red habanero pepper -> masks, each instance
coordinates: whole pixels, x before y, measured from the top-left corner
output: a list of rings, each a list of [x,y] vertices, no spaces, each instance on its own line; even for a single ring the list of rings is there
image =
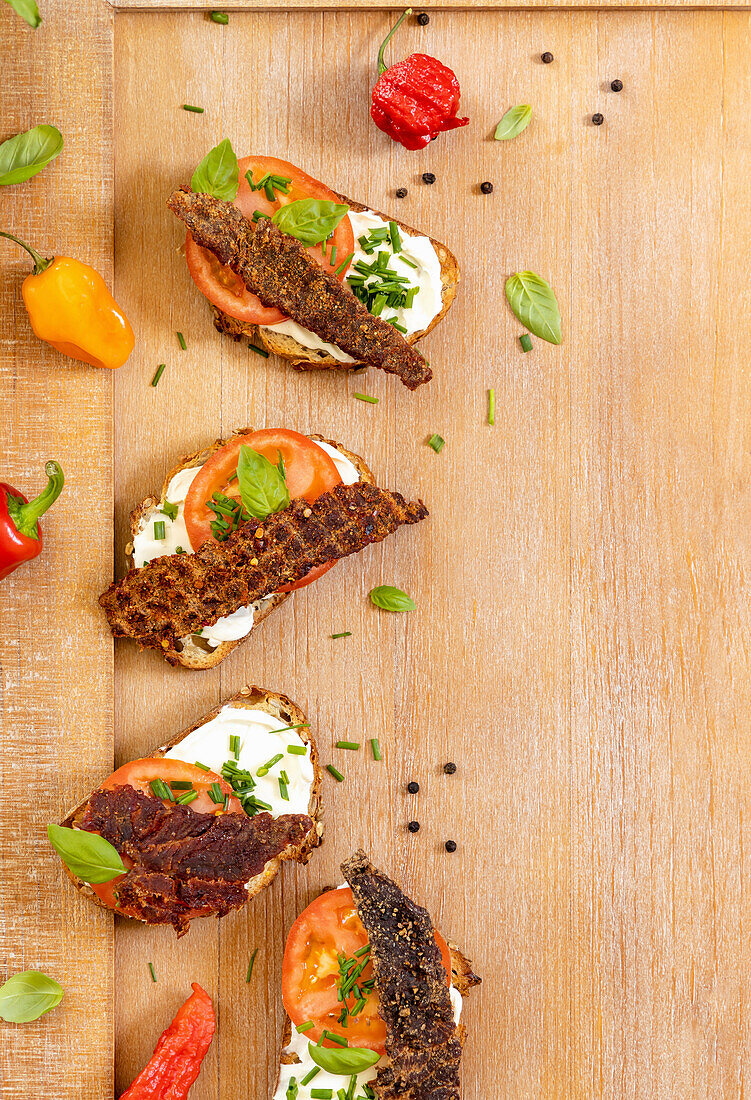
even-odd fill
[[[397,29],[412,9],[408,8],[393,27],[380,47],[378,58],[379,77],[372,93],[371,117],[379,128],[408,149],[422,149],[440,133],[467,125],[470,119],[457,117],[460,97],[459,83],[453,71],[431,56],[417,53],[387,68],[383,59],[386,46]]]
[[[172,1022],[159,1039],[151,1059],[144,1069],[119,1100],[185,1100],[200,1071],[201,1064],[211,1043],[215,1029],[215,1015],[211,999],[198,983],[192,983],[193,993],[181,1007]]]
[[[35,498],[29,502],[25,496],[6,483],[0,483],[0,579],[5,578],[21,564],[38,556],[42,549],[42,536],[38,521],[60,495],[64,484],[63,472],[58,462],[50,461],[45,464],[45,472],[49,479],[47,487]]]

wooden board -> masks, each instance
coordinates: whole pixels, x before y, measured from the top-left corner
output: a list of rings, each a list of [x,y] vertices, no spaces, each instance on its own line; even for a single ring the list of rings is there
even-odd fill
[[[5,941],[53,969],[67,927],[63,981],[86,983],[97,966],[97,1010],[86,1009],[87,1046],[69,1052],[82,1018],[80,999],[14,1036],[3,1082],[11,1100],[37,1092],[110,1096],[107,997],[115,995],[118,1091],[131,1080],[194,979],[217,998],[220,1032],[190,1099],[270,1095],[279,1043],[281,950],[289,924],[357,844],[365,844],[472,956],[486,983],[468,1002],[464,1097],[718,1097],[743,1095],[749,1072],[749,643],[749,397],[744,372],[749,337],[749,14],[740,12],[435,12],[429,28],[405,27],[400,52],[420,47],[452,61],[472,125],[416,155],[397,148],[372,127],[366,110],[374,51],[389,17],[359,5],[357,12],[235,12],[225,28],[196,13],[118,13],[115,22],[115,290],[138,328],[138,352],[114,380],[116,569],[122,570],[128,508],[159,483],[175,455],[246,422],[326,432],[367,456],[383,484],[425,497],[432,519],[353,560],[289,602],[217,671],[189,675],[125,644],[115,651],[116,760],[142,753],[249,681],[286,691],[311,715],[325,758],[344,766],[345,784],[326,783],[326,844],[306,870],[291,868],[245,912],[196,926],[180,944],[164,931],[117,923],[114,986],[105,967],[109,919],[66,893],[60,921],[57,870],[48,862],[50,916],[36,916],[27,868],[40,866],[2,818]],[[415,396],[374,371],[355,379],[301,375],[218,337],[182,265],[179,229],[163,206],[167,191],[224,135],[241,151],[270,151],[299,163],[353,197],[393,211],[453,245],[465,270],[459,301],[425,345],[436,379]],[[34,739],[56,737],[31,827],[45,822],[107,768],[109,695],[71,686],[72,667],[55,668]],[[522,355],[502,291],[506,274],[528,266],[552,280],[563,308],[565,343]],[[24,380],[14,406],[22,430],[9,437],[14,477],[26,476],[35,374],[11,346],[2,364]],[[42,654],[69,660],[62,624],[40,641],[38,620],[15,616],[2,641],[35,669]],[[58,512],[56,551],[34,569],[93,559],[91,544]],[[377,613],[365,596],[374,583],[395,583],[413,593],[419,610],[404,617]],[[534,125],[514,144],[491,141],[496,120],[515,101],[535,105]],[[4,715],[15,747],[29,691],[6,655]],[[331,748],[342,737],[381,739],[384,764]],[[58,365],[53,416],[76,426],[81,418]],[[51,173],[37,179],[40,227],[59,214]],[[77,180],[107,227],[107,192],[82,175]],[[99,651],[86,659],[106,685],[109,649],[90,616]],[[8,330],[40,362],[18,307]],[[96,556],[97,583],[109,569],[107,520]],[[91,584],[64,598],[91,615]],[[14,582],[14,601],[37,589],[29,572]],[[497,390],[497,425],[486,425],[487,387]],[[100,375],[85,371],[85,396],[107,388]],[[438,457],[424,443],[435,430],[449,441]],[[186,100],[208,108],[201,117],[179,111]],[[260,948],[251,984],[244,977],[253,948]],[[160,361],[168,367],[156,390],[148,385]],[[460,765],[450,781],[440,769],[449,757]],[[353,400],[363,390],[381,398],[377,406]],[[595,109],[607,116],[601,129],[587,123]],[[606,89],[615,75],[626,85],[620,96]],[[496,183],[493,196],[477,193],[482,179]],[[543,48],[556,54],[553,66],[537,63]],[[416,799],[404,792],[410,778],[422,784]],[[404,829],[413,816],[423,824],[415,837]],[[451,857],[441,847],[452,836],[460,847]],[[81,945],[101,957],[84,966]],[[66,594],[80,574],[68,565]]]

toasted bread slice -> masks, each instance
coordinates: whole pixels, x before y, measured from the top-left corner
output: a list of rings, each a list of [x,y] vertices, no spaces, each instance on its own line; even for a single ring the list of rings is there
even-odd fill
[[[318,369],[339,369],[355,371],[363,368],[364,364],[341,362],[323,351],[306,348],[293,337],[275,332],[271,329],[242,322],[230,317],[212,305],[215,326],[219,332],[226,334],[237,340],[246,337],[255,342],[259,342],[270,352],[290,361],[295,369],[302,371]],[[442,294],[442,308],[426,329],[409,335],[405,339],[411,346],[432,330],[446,314],[455,298],[460,278],[459,266],[455,257],[448,247],[429,237],[441,264]],[[386,221],[394,221],[405,233],[415,236],[426,236],[417,229],[377,211],[371,211]],[[345,203],[355,212],[364,212],[373,209],[349,199],[342,195],[338,195],[340,202]]]
[[[147,497],[130,514],[131,533],[134,538],[141,524],[146,522],[163,507],[170,482],[174,476],[183,470],[204,464],[213,453],[228,443],[236,436],[250,433],[254,430],[248,427],[235,430],[230,438],[217,440],[208,446],[181,458],[173,469],[166,475],[159,499],[153,496]],[[182,639],[181,650],[170,650],[164,653],[172,662],[194,670],[209,669],[219,664],[250,635],[236,640],[222,642],[214,648],[200,636],[193,635]],[[373,474],[362,458],[336,442],[317,434],[312,434],[308,438],[326,443],[335,448],[356,467],[362,482],[374,483]],[[251,633],[274,609],[282,604],[293,593],[278,593],[269,597],[255,613]],[[125,549],[132,569],[133,542],[129,542]]]
[[[283,861],[293,860],[304,864],[308,862],[313,851],[321,842],[323,827],[321,820],[322,801],[321,796],[322,774],[317,747],[308,727],[304,725],[296,731],[301,740],[310,746],[310,757],[314,774],[307,814],[313,820],[313,827],[298,846],[288,848],[266,863],[263,872],[253,878],[246,886],[248,899],[253,897],[270,884],[277,874]],[[248,686],[195,722],[149,753],[148,757],[161,757],[190,734],[216,717],[225,706],[265,711],[286,726],[307,723],[307,718],[300,708],[285,695],[254,686]],[[107,908],[87,883],[76,876],[63,864],[65,872],[80,892],[100,906]],[[70,811],[61,823],[62,827],[73,828],[89,802],[90,794]]]

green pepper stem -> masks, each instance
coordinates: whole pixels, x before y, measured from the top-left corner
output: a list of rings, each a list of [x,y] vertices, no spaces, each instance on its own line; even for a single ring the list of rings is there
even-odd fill
[[[384,55],[385,49],[394,34],[403,22],[412,12],[412,8],[407,8],[392,28],[382,43],[378,55],[378,70],[379,76],[388,68],[384,61]]]
[[[48,484],[42,492],[35,498],[27,503],[23,503],[12,509],[11,514],[14,522],[20,534],[34,538],[38,537],[37,530],[37,524],[39,519],[59,497],[64,485],[64,476],[61,466],[55,460],[46,462],[45,471],[49,479]]]
[[[6,238],[11,240],[18,244],[27,251],[34,261],[34,266],[33,275],[39,274],[47,268],[53,261],[54,257],[45,258],[29,245],[19,238],[7,232],[0,230],[0,237]]]

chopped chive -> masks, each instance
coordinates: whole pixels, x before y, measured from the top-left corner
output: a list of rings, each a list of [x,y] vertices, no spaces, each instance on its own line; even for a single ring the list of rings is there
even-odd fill
[[[153,529],[154,533],[154,539],[160,541],[165,539],[166,535],[165,522],[160,520],[161,521],[155,521]]]
[[[152,982],[156,983],[157,980],[153,963],[149,961],[148,966],[151,976]]]
[[[524,352],[528,352],[532,350],[532,341],[530,336],[527,332],[519,337],[519,341],[522,349]]]
[[[437,434],[433,434],[428,441],[428,445],[437,453],[440,453],[445,444],[445,439]]]
[[[354,398],[370,403],[379,403],[379,398],[360,393],[354,393]]]
[[[206,765],[200,762],[196,761],[194,766],[206,772],[213,770]]]
[[[346,268],[353,258],[355,252],[352,252],[345,258],[339,266],[335,269],[333,273],[337,275],[341,274]]]
[[[280,798],[285,801],[289,801],[288,787],[287,783],[280,777],[278,780]]]
[[[403,255],[400,255],[399,259],[403,263],[416,270],[418,269],[418,265]],[[417,290],[418,288],[414,288]]]
[[[179,345],[182,350],[186,350],[187,345],[184,337],[182,333],[179,331],[176,333]]]
[[[267,199],[271,202],[276,201],[276,197],[274,188],[274,184],[270,177],[264,182],[264,191]]]
[[[283,759],[283,753],[278,753],[263,765],[257,769],[257,775],[260,777],[265,776],[272,767],[281,760]]]
[[[269,353],[266,349],[258,347],[252,343],[248,343],[248,348],[253,351],[260,356],[264,358],[269,358]]]
[[[251,191],[257,191],[257,186],[253,181],[252,174],[252,170],[248,170],[245,174],[245,178],[249,186]]]
[[[229,748],[235,760],[239,760],[240,744],[240,739],[239,735],[230,735],[229,742]]]
[[[311,1089],[310,1093],[312,1100],[333,1100],[333,1090],[330,1088],[320,1088],[318,1089]]]
[[[165,782],[160,777],[150,782],[150,787],[154,796],[161,800],[175,801],[174,796]]]
[[[332,244],[329,260],[330,265],[333,265],[335,262],[337,251],[337,246],[334,244]]]
[[[336,748],[340,749],[359,750],[360,746],[359,742],[341,740],[336,742]]]
[[[286,749],[286,753],[293,755],[306,755],[307,751],[306,746],[302,745],[289,745]]]
[[[177,803],[183,805],[187,805],[198,797],[198,791],[192,790],[182,794],[176,799]]]
[[[160,511],[171,520],[174,521],[177,517],[179,509],[178,505],[167,501],[162,504]]]
[[[152,387],[156,387],[163,373],[166,368],[166,364],[162,362],[158,367],[153,377],[151,384]]]
[[[296,1025],[296,1030],[300,1033],[304,1033],[310,1030],[315,1026],[313,1021],[307,1021],[301,1024]]]
[[[193,113],[204,113],[204,108],[198,106],[187,104],[183,104],[181,108],[185,111]]]
[[[316,1066],[311,1070],[306,1075],[301,1081],[301,1085],[305,1086],[306,1085],[315,1078],[320,1071],[320,1067]]]
[[[392,247],[394,253],[399,253],[402,247],[402,243],[397,224],[393,220],[389,224],[389,230]]]
[[[208,792],[209,796],[216,805],[223,804],[225,797],[224,792],[223,792],[219,783],[215,781],[210,785]]]
[[[193,784],[189,781],[183,781],[175,780],[169,782],[169,786],[173,791],[178,790],[193,790]]]
[[[260,948],[256,947],[251,956],[249,966],[247,972],[246,979],[246,983],[250,982],[255,961],[259,949]]]
[[[269,732],[273,734],[309,727],[310,723],[308,722],[303,722],[270,731]]]
[[[370,741],[374,760],[381,761],[382,757],[378,739],[373,737]]]
[[[228,14],[223,12],[217,11],[212,11],[210,14],[210,18],[212,22],[223,25],[227,25],[229,20]]]
[[[495,393],[494,389],[488,389],[488,425],[493,426],[495,422]]]
[[[289,784],[290,780],[288,774],[283,768],[280,772],[280,777],[285,783]]]
[[[332,776],[339,782],[341,782],[344,780],[344,776],[333,764],[328,764],[327,769]]]
[[[324,1029],[324,1038],[342,1047],[348,1047],[348,1041],[347,1039],[329,1031],[330,1030]]]
[[[352,632],[348,631],[338,633],[330,635],[331,639],[335,639],[352,636]]]

